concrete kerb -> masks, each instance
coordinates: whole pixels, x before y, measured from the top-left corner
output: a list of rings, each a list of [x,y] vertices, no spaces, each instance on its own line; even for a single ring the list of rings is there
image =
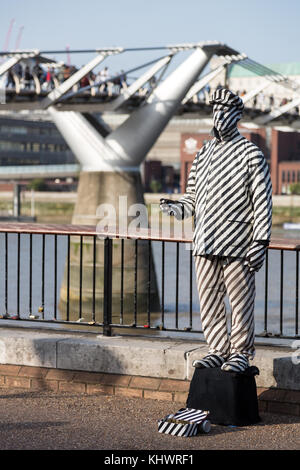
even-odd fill
[[[182,340],[149,338],[130,336],[116,336],[108,337],[88,333],[47,331],[2,327],[0,331],[0,364],[19,365],[52,368],[77,371],[98,372],[136,376],[185,380],[191,380],[194,371],[192,364],[194,359],[202,357],[207,353],[207,344]],[[290,348],[278,347],[257,346],[256,355],[252,363],[259,368],[260,374],[256,380],[258,387],[269,388],[275,387],[290,390],[300,390],[300,365],[293,361],[293,352]]]

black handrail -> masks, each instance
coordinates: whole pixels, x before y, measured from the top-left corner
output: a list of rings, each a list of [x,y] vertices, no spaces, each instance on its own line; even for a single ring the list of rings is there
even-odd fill
[[[181,246],[192,243],[192,236],[164,236],[159,232],[154,233],[147,229],[142,229],[137,233],[98,233],[96,227],[79,225],[57,225],[14,223],[0,223],[0,256],[3,268],[3,306],[2,319],[10,319],[35,322],[39,325],[49,323],[102,328],[104,335],[111,335],[114,329],[131,329],[135,331],[147,328],[153,331],[202,333],[201,329],[194,327],[194,318],[199,312],[193,311],[193,258],[191,249],[186,259],[187,305],[184,327],[182,321],[179,300],[182,293],[181,273],[183,258]],[[264,287],[263,310],[263,330],[257,336],[296,339],[299,333],[299,260],[300,240],[290,239],[272,239],[267,252],[263,276]],[[278,275],[279,279],[278,322],[278,333],[272,333],[270,326],[270,295],[271,281],[270,254],[273,250],[279,253]],[[288,317],[285,310],[286,302],[292,298],[284,293],[287,252],[295,252],[295,274],[293,284],[295,295],[295,312]],[[166,306],[166,295],[171,294],[166,284],[166,264],[171,260],[167,258],[167,243],[172,243],[175,249],[174,262],[175,283],[172,292],[174,303],[172,322],[167,324],[170,316]],[[91,242],[88,247],[91,251],[90,260],[87,264],[91,274],[88,287],[91,292],[91,317],[87,320],[84,313],[84,282],[85,278],[84,241],[85,236]],[[65,310],[65,319],[60,315],[59,304],[59,271],[62,265],[59,247],[64,242]],[[125,301],[128,285],[127,259],[125,255],[127,244],[131,244],[131,295],[132,307],[129,322],[125,309]],[[160,312],[152,310],[152,290],[153,276],[157,278],[160,289]],[[152,247],[154,243],[158,243],[162,246],[157,253],[162,267],[156,275],[153,269]],[[143,320],[141,320],[140,301],[140,288],[142,280],[145,284],[143,294],[146,300]],[[119,307],[113,306],[113,287],[119,282]],[[74,252],[70,250],[75,238],[78,248],[78,264],[74,267]],[[34,310],[38,290],[40,294],[39,319]],[[23,271],[27,269],[22,257],[25,253],[28,265],[28,275],[25,284]],[[34,275],[41,269],[39,289],[34,282]],[[117,267],[114,258],[115,250],[119,250],[119,263]],[[28,288],[28,315],[24,306]],[[78,279],[71,285],[71,277],[76,275],[78,268]],[[78,318],[74,317],[73,305],[77,305]],[[25,234],[28,239],[28,247],[22,242]],[[53,237],[53,243],[46,243],[46,237]],[[145,275],[141,276],[141,269],[145,269]],[[38,246],[34,243],[37,239],[41,242]],[[13,271],[15,281],[10,280]],[[103,264],[98,262],[102,255]],[[53,286],[48,284],[51,277]],[[287,324],[289,320],[289,330],[287,334]],[[11,308],[13,301],[17,306]],[[140,257],[144,248],[144,257]],[[11,235],[17,239],[11,240]],[[76,295],[74,301],[74,288]],[[49,303],[51,295],[53,300]]]

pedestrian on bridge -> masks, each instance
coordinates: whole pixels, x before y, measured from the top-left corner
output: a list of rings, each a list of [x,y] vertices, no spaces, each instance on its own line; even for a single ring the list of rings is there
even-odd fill
[[[13,89],[15,86],[15,82],[12,70],[10,70],[12,69],[8,70],[6,83],[6,88],[9,88],[11,86]]]
[[[226,371],[244,372],[249,366],[249,359],[253,359],[255,353],[254,340],[255,273],[262,267],[271,233],[272,213],[272,190],[269,169],[263,154],[258,147],[241,135],[236,125],[241,118],[244,106],[241,98],[226,88],[220,88],[215,91],[210,101],[213,106],[213,139],[208,141],[196,155],[190,171],[185,194],[177,202],[161,199],[161,209],[179,219],[194,216],[194,227],[193,252],[195,263],[200,304],[200,310],[203,332],[209,347],[209,354],[201,359],[194,361],[193,365],[200,368],[219,367]],[[227,292],[231,308],[231,332],[227,327],[226,309],[224,300]]]

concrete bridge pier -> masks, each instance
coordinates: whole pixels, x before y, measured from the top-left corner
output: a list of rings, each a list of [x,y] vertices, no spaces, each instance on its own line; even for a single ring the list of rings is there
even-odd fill
[[[109,205],[116,209],[116,229],[120,228],[118,222],[122,219],[121,226],[125,227],[133,218],[119,212],[119,195],[126,196],[126,204],[129,209],[132,204],[144,204],[143,189],[140,172],[81,172],[79,181],[77,202],[75,207],[72,224],[97,225],[100,217],[95,215],[100,205]],[[69,299],[69,318],[76,321],[80,316],[89,322],[92,318],[93,274],[94,253],[93,246],[93,240],[90,236],[83,239],[82,256],[83,271],[82,278],[82,314],[80,315],[80,294],[79,290],[80,280],[80,242],[78,237],[71,237],[70,244],[70,276]],[[128,240],[124,241],[124,252],[122,253],[122,240],[114,240],[113,244],[112,299],[112,308],[113,322],[120,323],[121,300],[121,271],[123,271],[123,320],[124,324],[132,323],[135,299],[135,240]],[[140,240],[138,244],[138,260],[136,276],[137,280],[137,292],[136,296],[138,317],[142,324],[147,324],[149,255],[147,242]],[[96,321],[102,321],[104,286],[104,241],[97,238],[96,247],[96,292],[95,299]],[[151,318],[155,319],[155,312],[159,312],[160,306],[152,253],[150,253],[150,268],[151,276],[150,295],[149,299],[150,303]],[[67,270],[65,270],[64,281],[61,290],[59,309],[61,314],[66,318],[68,292],[67,287]],[[115,220],[110,220],[113,225]]]

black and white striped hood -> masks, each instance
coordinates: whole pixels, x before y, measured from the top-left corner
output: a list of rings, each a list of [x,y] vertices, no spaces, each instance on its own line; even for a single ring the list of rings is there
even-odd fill
[[[244,106],[243,102],[240,97],[229,90],[225,88],[219,88],[214,92],[209,103],[213,105],[213,124],[214,126],[212,132],[213,136],[220,140],[231,140],[237,133],[237,123],[242,117]]]

